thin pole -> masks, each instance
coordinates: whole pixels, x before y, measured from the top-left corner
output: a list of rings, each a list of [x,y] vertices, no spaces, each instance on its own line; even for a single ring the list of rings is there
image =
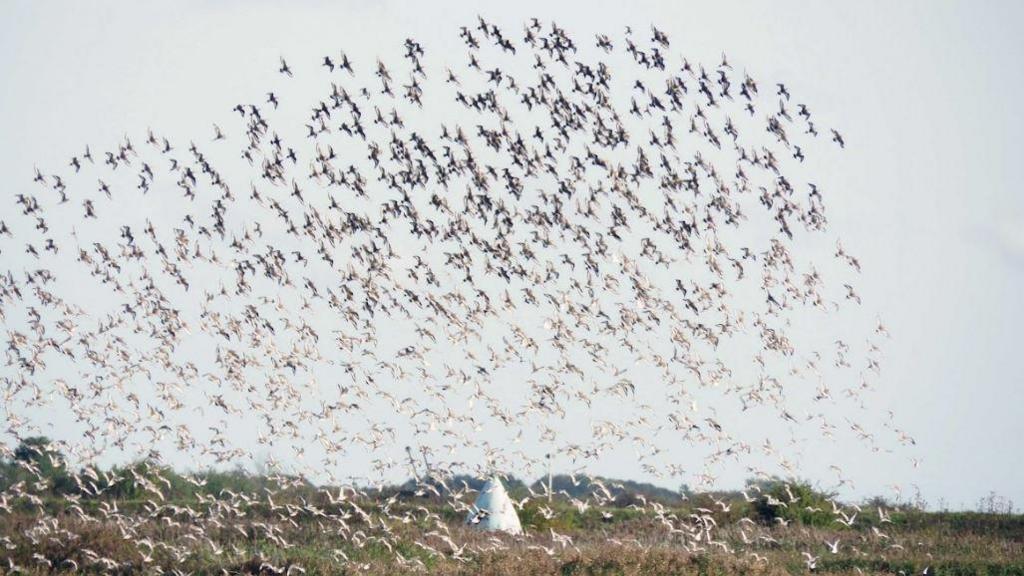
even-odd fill
[[[409,459],[409,463],[414,477],[419,483],[419,475],[417,471],[416,466],[415,460],[413,456],[412,451],[410,446],[405,447]]]
[[[548,500],[550,504],[553,496],[553,490],[551,460],[551,455],[549,452],[546,456],[547,461],[548,475]]]
[[[424,463],[425,469],[425,473],[427,480],[432,478],[430,471],[430,466],[429,462],[427,458],[427,446],[422,446],[421,449],[421,453]]]

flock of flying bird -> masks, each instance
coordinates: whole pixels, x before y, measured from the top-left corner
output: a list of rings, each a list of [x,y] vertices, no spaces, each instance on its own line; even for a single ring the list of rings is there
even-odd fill
[[[466,48],[437,75],[420,43],[407,39],[401,60],[367,66],[339,51],[307,66],[281,59],[271,88],[259,98],[233,106],[232,119],[187,142],[151,130],[108,146],[85,145],[59,169],[36,169],[0,223],[0,318],[8,332],[2,381],[5,451],[32,433],[47,433],[82,471],[74,477],[86,495],[112,483],[98,463],[119,457],[217,466],[265,457],[270,468],[344,487],[327,508],[295,505],[353,542],[390,541],[389,523],[409,521],[385,504],[371,511],[354,504],[361,485],[408,472],[440,481],[463,469],[542,471],[548,454],[582,474],[588,464],[626,446],[647,476],[715,481],[714,465],[770,459],[795,474],[789,431],[809,426],[828,437],[849,433],[881,451],[879,433],[848,416],[879,370],[881,323],[854,341],[801,337],[798,319],[810,314],[832,315],[861,301],[853,285],[861,263],[827,236],[823,189],[802,176],[816,147],[831,155],[847,144],[781,84],[763,85],[724,58],[710,68],[673,55],[668,36],[656,28],[578,42],[559,26],[531,20],[515,35],[481,19],[458,33]],[[273,494],[223,494],[192,510],[164,502],[160,480],[138,475],[157,513],[185,526],[195,537],[175,544],[137,541],[144,559],[159,545],[185,556],[198,545],[222,552],[203,530],[238,517],[253,498],[268,501],[286,517],[296,511],[273,503]],[[712,513],[681,519],[650,503],[673,537],[695,550],[718,546]],[[452,540],[446,524],[434,515],[436,530],[421,545],[457,557],[471,553]],[[131,536],[145,520],[113,510],[100,510]],[[779,424],[766,433],[743,424],[756,413]],[[680,445],[705,456],[701,464],[681,466]],[[456,506],[468,510],[465,491],[453,486],[443,494]],[[0,498],[33,498],[33,485],[16,485]],[[417,459],[402,457],[405,446],[415,446],[426,463],[419,475]],[[789,393],[800,379],[814,382],[813,394]],[[914,441],[889,420],[885,423],[904,444]],[[597,488],[592,503],[607,502],[611,492]],[[279,539],[272,524],[249,528]],[[572,544],[552,532],[552,550]],[[352,517],[368,520],[362,530],[349,527]]]

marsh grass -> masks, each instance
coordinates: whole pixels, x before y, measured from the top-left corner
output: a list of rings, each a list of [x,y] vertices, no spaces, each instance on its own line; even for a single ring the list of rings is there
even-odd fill
[[[71,560],[85,573],[134,574],[169,573],[172,569],[197,574],[272,574],[296,565],[309,574],[356,574],[379,575],[423,573],[449,575],[509,574],[524,575],[762,575],[810,573],[801,554],[807,550],[820,557],[814,572],[825,574],[919,574],[928,566],[938,575],[1024,576],[1024,516],[967,513],[898,512],[885,527],[888,538],[875,537],[869,522],[852,528],[794,523],[787,527],[749,523],[722,527],[715,536],[735,552],[713,548],[693,553],[649,516],[633,509],[611,509],[612,522],[601,521],[601,510],[593,508],[582,512],[565,503],[555,502],[557,517],[548,520],[528,506],[524,512],[525,537],[486,534],[467,529],[455,518],[446,521],[454,542],[478,550],[457,559],[438,539],[426,536],[432,526],[415,522],[393,526],[391,543],[372,537],[344,538],[339,524],[305,514],[283,515],[253,506],[245,520],[226,526],[212,515],[124,512],[133,505],[118,504],[123,513],[116,519],[86,520],[71,511],[60,511],[49,519],[36,513],[20,511],[5,517],[0,534],[6,544],[0,553],[4,567],[8,557],[27,574],[70,574]],[[550,530],[573,537],[573,546],[560,547],[549,538]],[[839,554],[830,554],[823,543],[838,538],[842,542]],[[350,531],[370,533],[369,527],[352,520]],[[409,502],[406,506],[436,508],[432,502]],[[742,543],[756,534],[765,537],[753,545]],[[151,552],[135,543],[144,539],[153,543]],[[273,525],[273,539],[260,526]],[[109,558],[109,565],[98,564],[95,558]],[[432,546],[436,553],[416,543]],[[131,537],[121,526],[130,526]]]
[[[581,506],[590,487],[559,478],[559,497],[529,499],[519,512],[525,536],[482,533],[463,526],[464,515],[439,498],[402,486],[371,490],[342,502],[300,479],[260,476],[238,471],[200,473],[190,482],[173,471],[136,463],[131,471],[114,470],[93,486],[99,495],[82,490],[61,465],[39,466],[35,477],[15,462],[0,462],[0,490],[8,507],[0,512],[0,574],[10,573],[11,563],[27,574],[307,574],[571,575],[682,575],[707,576],[809,574],[805,552],[817,557],[814,573],[828,574],[917,576],[928,566],[934,575],[1024,576],[1024,515],[1011,514],[1009,505],[987,512],[929,512],[910,506],[871,500],[848,528],[837,522],[831,510],[834,496],[816,491],[804,482],[762,481],[757,489],[778,501],[800,501],[794,506],[764,505],[765,498],[750,503],[738,492],[676,494],[634,483],[629,488],[643,492],[618,491],[606,506]],[[715,543],[687,540],[670,526],[697,513],[713,517]],[[136,475],[160,479],[163,499],[156,499],[130,478]],[[521,499],[528,489],[520,481],[509,489],[515,499]],[[890,522],[881,522],[874,509],[880,506],[889,510]],[[830,554],[824,542],[841,541],[839,553]],[[572,544],[560,545],[551,534],[570,536]],[[450,533],[451,543],[437,535]]]

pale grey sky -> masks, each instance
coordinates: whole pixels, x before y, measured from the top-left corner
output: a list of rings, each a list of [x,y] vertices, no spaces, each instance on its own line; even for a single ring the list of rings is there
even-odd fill
[[[343,48],[368,59],[378,52],[394,53],[407,35],[437,53],[455,45],[457,27],[481,15],[514,31],[530,16],[552,19],[579,35],[656,24],[672,36],[672,51],[713,63],[723,51],[761,77],[781,79],[845,131],[847,152],[827,165],[831,227],[865,266],[859,287],[868,311],[877,311],[892,332],[876,400],[895,411],[902,427],[914,435],[921,464],[916,471],[875,466],[867,458],[849,469],[861,493],[885,492],[888,484],[918,485],[926,499],[970,506],[992,489],[1024,505],[1024,371],[1021,367],[1024,278],[1024,195],[1021,191],[1024,117],[1017,109],[1024,100],[1024,68],[1020,67],[1024,5],[1016,2],[714,2],[580,2],[450,3],[441,9],[424,2],[290,2],[285,10],[270,2],[76,3],[5,2],[0,5],[0,128],[0,169],[6,176],[8,197],[30,186],[33,165],[63,167],[84,142],[112,142],[150,126],[179,135],[204,134],[238,102],[263,93],[268,71],[282,54],[294,61]]]

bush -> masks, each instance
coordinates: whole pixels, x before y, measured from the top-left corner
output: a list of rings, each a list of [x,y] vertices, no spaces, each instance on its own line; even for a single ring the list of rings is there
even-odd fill
[[[754,513],[758,519],[767,524],[775,524],[779,519],[789,522],[795,522],[802,525],[826,527],[834,524],[835,515],[833,514],[831,501],[836,495],[817,491],[809,483],[801,481],[789,482],[777,479],[756,483],[761,489],[762,497],[752,504]]]

